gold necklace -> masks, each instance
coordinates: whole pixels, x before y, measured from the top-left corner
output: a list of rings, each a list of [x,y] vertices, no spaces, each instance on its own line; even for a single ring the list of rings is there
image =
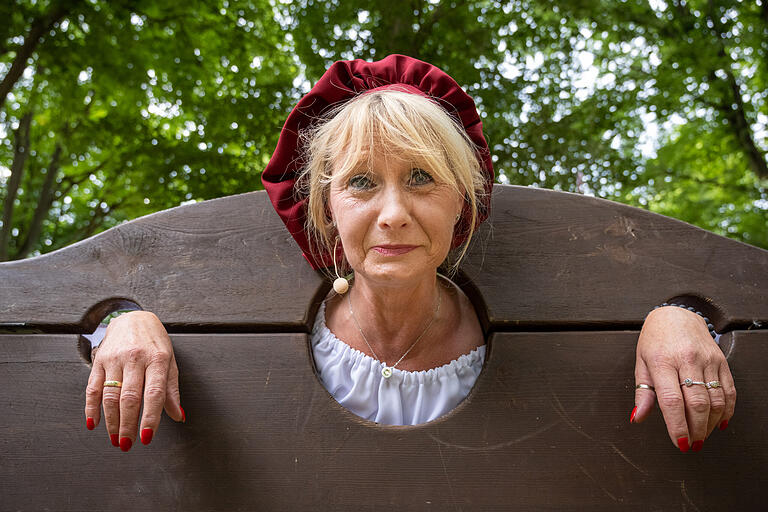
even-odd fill
[[[357,328],[366,344],[376,360],[382,363],[384,366],[381,371],[382,376],[386,379],[388,379],[393,375],[393,371],[397,366],[401,362],[423,337],[429,329],[439,313],[442,295],[440,291],[440,286],[438,283],[438,299],[436,307],[432,317],[426,327],[413,343],[397,361],[394,365],[390,366],[380,360],[361,328],[352,308],[351,297],[351,293],[347,295],[349,308],[350,313]]]

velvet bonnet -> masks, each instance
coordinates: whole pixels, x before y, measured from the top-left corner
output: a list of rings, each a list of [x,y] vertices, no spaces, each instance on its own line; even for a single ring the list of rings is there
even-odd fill
[[[334,261],[330,251],[324,251],[311,244],[306,231],[307,205],[308,198],[300,196],[294,188],[302,170],[300,139],[301,131],[312,126],[330,110],[366,92],[383,88],[391,88],[428,97],[444,108],[446,112],[460,123],[475,146],[476,154],[485,178],[485,190],[478,205],[477,225],[486,219],[490,209],[490,194],[493,182],[493,169],[489,149],[482,132],[482,124],[474,102],[450,76],[431,64],[404,55],[391,55],[379,61],[369,62],[363,60],[339,61],[332,65],[290,113],[281,132],[276,149],[262,175],[262,182],[275,209],[302,250],[307,261],[316,269],[333,266]],[[457,247],[465,241],[469,230],[469,207],[465,206],[454,234],[453,247]]]

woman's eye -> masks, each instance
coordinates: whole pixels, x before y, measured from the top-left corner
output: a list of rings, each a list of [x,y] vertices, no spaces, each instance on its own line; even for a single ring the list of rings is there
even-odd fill
[[[369,176],[363,174],[354,176],[349,180],[348,185],[351,188],[357,190],[365,190],[369,189],[373,187],[373,182]]]
[[[409,181],[409,185],[415,186],[424,185],[430,183],[434,181],[433,177],[425,170],[416,168],[411,171],[411,175]]]

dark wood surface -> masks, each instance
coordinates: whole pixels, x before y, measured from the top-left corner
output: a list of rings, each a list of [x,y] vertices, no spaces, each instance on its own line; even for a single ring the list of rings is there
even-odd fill
[[[27,261],[0,263],[0,394],[0,510],[492,510],[762,510],[768,499],[768,420],[765,372],[768,354],[768,253],[645,211],[577,195],[501,186],[495,192],[492,218],[482,230],[458,278],[475,303],[490,341],[486,366],[471,395],[456,411],[437,421],[416,427],[383,427],[363,421],[338,406],[314,376],[306,333],[328,284],[306,264],[261,191],[173,209],[130,222],[60,251]],[[643,425],[631,425],[635,332],[651,306],[682,293],[709,299],[723,311],[717,328],[732,331],[722,340],[739,390],[737,413],[727,431],[713,433],[700,453],[680,454],[669,440],[659,413]],[[102,427],[89,433],[83,423],[84,390],[89,369],[82,356],[82,339],[70,333],[90,332],[106,312],[130,301],[159,315],[174,334],[187,425],[164,421],[150,448],[138,444],[127,454],[111,446]],[[24,329],[41,329],[48,334],[26,334]]]
[[[768,251],[718,236],[680,221],[621,204],[575,194],[520,187],[500,186],[495,189],[492,217],[480,234],[463,270],[480,292],[494,330],[544,328],[623,327],[640,326],[651,304],[659,304],[673,297],[690,294],[709,299],[723,310],[716,326],[720,331],[749,326],[754,320],[768,321]]]
[[[501,185],[495,190],[492,217],[478,237],[463,269],[476,291],[473,298],[487,317],[486,330],[639,327],[649,308],[677,295],[691,293],[710,299],[724,310],[718,330],[746,327],[754,320],[768,321],[768,251],[729,240],[675,220],[608,201],[573,194]],[[75,245],[38,258],[0,264],[0,324],[23,324],[53,332],[84,332],[92,330],[107,311],[126,299],[158,314],[171,331],[309,332],[313,315],[313,304],[328,286],[308,266],[262,191],[180,207],[129,222]]]
[[[321,277],[309,267],[263,192],[254,192],[175,208],[131,221],[61,250],[32,259],[0,264],[0,323],[23,324],[56,332],[92,332],[107,312],[129,301],[157,314],[171,329],[204,330],[240,329],[254,331],[306,330],[308,306],[323,283]]]
[[[637,332],[498,333],[491,338],[486,366],[469,398],[448,417],[417,427],[385,427],[360,420],[337,405],[313,374],[306,335],[288,334],[177,335],[173,337],[182,374],[181,392],[188,419],[184,426],[165,419],[150,447],[138,445],[126,454],[111,446],[102,427],[87,432],[82,415],[85,383],[89,369],[78,355],[76,335],[7,335],[0,338],[0,384],[3,414],[0,418],[0,510],[479,510],[712,510],[761,510],[768,498],[766,483],[768,419],[764,361],[768,360],[768,331],[734,332],[722,340],[740,392],[737,413],[727,430],[713,433],[700,453],[679,454],[669,440],[659,413],[640,426],[627,422],[633,402],[633,352]]]

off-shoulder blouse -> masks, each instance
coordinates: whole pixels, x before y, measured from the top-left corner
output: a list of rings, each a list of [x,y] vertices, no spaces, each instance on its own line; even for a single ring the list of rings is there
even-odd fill
[[[486,345],[481,346],[440,367],[421,371],[409,371],[394,369],[392,377],[385,379],[381,373],[383,363],[351,347],[335,336],[326,326],[325,315],[325,303],[317,314],[312,333],[311,342],[316,367],[321,381],[330,394],[345,408],[364,419],[388,425],[411,425],[428,422],[446,414],[457,406],[469,393],[481,371],[485,357]]]

